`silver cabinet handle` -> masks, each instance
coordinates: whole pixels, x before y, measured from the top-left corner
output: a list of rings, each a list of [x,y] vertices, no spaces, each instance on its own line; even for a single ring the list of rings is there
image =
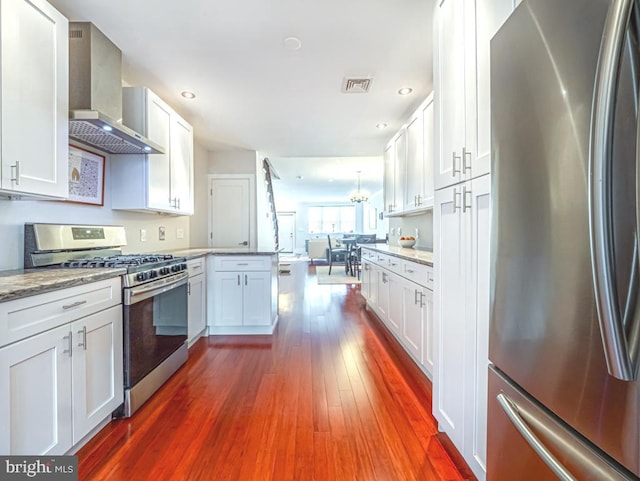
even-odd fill
[[[237,277],[237,285],[239,286],[241,285],[240,274],[238,274]]]
[[[79,347],[83,347],[83,350],[87,350],[87,329],[85,325],[82,330],[77,331],[78,334],[83,336],[83,340],[76,345]]]
[[[188,287],[187,291],[188,289],[188,294],[190,297],[191,293],[191,282],[188,282],[187,287]]]
[[[452,176],[455,177],[457,172],[458,175],[459,173],[460,175],[461,171],[460,169],[456,169],[456,160],[462,160],[460,156],[457,156],[455,151],[453,151],[452,154]]]
[[[15,182],[16,185],[20,185],[20,161],[16,161],[15,165],[11,166],[11,169],[14,169],[15,175],[15,177],[11,178],[11,181]]]
[[[77,301],[71,304],[65,305],[62,306],[63,309],[66,310],[74,308],[87,303],[86,299],[82,301]]]
[[[467,171],[467,170],[471,171],[471,152],[467,151],[466,147],[462,147],[462,172],[464,175]],[[469,159],[469,163],[467,165],[467,158]]]
[[[424,293],[423,292],[419,292],[420,296],[420,306],[421,308],[425,306],[424,299],[426,297]]]
[[[612,187],[610,169],[613,151],[612,143],[615,111],[615,97],[627,28],[632,12],[633,0],[617,0],[611,5],[609,14],[606,18],[597,66],[595,92],[592,112],[589,172],[589,203],[591,254],[592,273],[597,311],[608,370],[612,376],[621,380],[630,381],[636,379],[638,363],[638,349],[631,348],[625,329],[625,319],[622,319],[617,307],[616,276],[614,253],[613,226],[613,214],[611,209]],[[636,236],[636,242],[640,241],[640,237]]]
[[[387,274],[383,272],[382,275],[382,282],[386,284],[387,282]]]
[[[418,298],[417,300],[418,294],[418,290],[416,289],[414,289],[414,305],[417,305],[418,303]]]
[[[460,209],[460,205],[458,205],[457,200],[457,199],[460,194],[459,192],[458,194],[457,188],[454,188],[453,193],[453,208],[454,212]]]
[[[245,274],[244,279],[245,277],[245,281],[244,285],[247,286],[248,284],[248,275]]]
[[[73,349],[72,340],[72,332],[70,331],[67,336],[64,336],[63,339],[66,339],[68,342],[68,349],[63,350],[63,353],[68,353],[70,358],[71,356],[72,358],[72,347]]]
[[[462,197],[462,211],[464,214],[467,210],[471,210],[472,204],[471,206],[472,198],[472,191],[465,186],[463,186]],[[469,204],[467,204],[467,194],[469,194]]]
[[[406,267],[405,272],[409,273],[413,273],[416,272],[412,269],[407,268]]]
[[[238,263],[235,265],[240,266],[247,266],[250,264],[246,263]]]
[[[540,457],[545,464],[563,481],[577,481],[575,477],[560,463],[546,447],[536,436],[519,414],[516,406],[503,392],[497,395],[497,400],[507,416],[517,430],[518,430],[525,440]]]

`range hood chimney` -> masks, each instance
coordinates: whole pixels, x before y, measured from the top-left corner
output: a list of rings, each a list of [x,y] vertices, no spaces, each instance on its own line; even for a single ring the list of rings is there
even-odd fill
[[[69,136],[76,141],[96,147],[101,150],[114,154],[141,154],[164,153],[164,148],[153,142],[126,126],[122,122],[122,53],[95,25],[88,22],[69,22],[69,107],[70,113]]]

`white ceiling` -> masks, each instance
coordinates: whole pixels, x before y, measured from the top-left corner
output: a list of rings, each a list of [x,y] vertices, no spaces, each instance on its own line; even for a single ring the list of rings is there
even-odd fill
[[[71,21],[93,21],[123,52],[125,81],[131,85],[148,85],[193,124],[198,142],[209,150],[250,149],[266,154],[277,168],[285,171],[292,158],[338,158],[379,156],[388,140],[432,89],[432,17],[434,0],[238,0],[234,1],[204,0],[49,0]],[[341,89],[344,76],[373,77],[369,94],[342,94]],[[299,38],[302,44],[299,50],[286,50],[283,39],[292,36]],[[179,93],[189,89],[197,94],[196,100],[184,100]],[[406,86],[413,88],[413,93],[404,97],[397,94],[398,89]],[[375,128],[380,121],[388,124],[386,131]],[[310,162],[322,170],[326,162]],[[348,176],[355,178],[355,170],[366,170],[356,167]],[[310,180],[314,174],[309,170],[305,177]],[[337,169],[347,173],[352,167]]]

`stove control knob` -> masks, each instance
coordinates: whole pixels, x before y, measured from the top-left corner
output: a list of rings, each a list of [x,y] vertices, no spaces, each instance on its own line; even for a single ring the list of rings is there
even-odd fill
[[[146,280],[146,276],[144,272],[142,272],[137,274],[136,275],[136,281],[142,281]]]
[[[172,266],[171,267],[171,271],[173,272],[177,272],[181,270],[180,267],[181,266],[177,264]]]
[[[187,264],[180,264],[181,271],[182,270],[186,270],[187,268]]]
[[[170,273],[170,269],[168,267],[164,267],[160,269],[160,273],[161,275],[165,275]]]
[[[153,278],[151,279],[158,277],[158,272],[156,270],[153,270],[149,271],[149,278]]]

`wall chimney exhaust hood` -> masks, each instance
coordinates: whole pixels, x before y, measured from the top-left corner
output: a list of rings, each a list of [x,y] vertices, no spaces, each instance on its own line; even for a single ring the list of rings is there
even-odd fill
[[[141,135],[122,123],[122,53],[95,25],[88,22],[69,22],[69,100],[70,104],[69,137],[75,140],[113,154],[142,154],[165,153],[164,148]]]

